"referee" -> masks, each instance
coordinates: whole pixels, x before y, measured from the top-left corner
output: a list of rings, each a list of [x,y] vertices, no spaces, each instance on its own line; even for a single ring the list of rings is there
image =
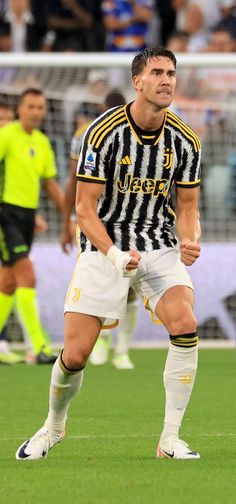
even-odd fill
[[[0,332],[5,325],[15,302],[24,330],[32,342],[37,364],[54,362],[55,358],[48,344],[48,338],[41,324],[36,301],[36,280],[33,264],[29,257],[34,234],[35,213],[38,207],[40,190],[40,180],[49,197],[62,212],[63,205],[63,194],[55,179],[57,173],[53,151],[47,136],[37,129],[41,124],[46,112],[46,101],[41,90],[30,88],[23,92],[19,99],[18,106],[18,119],[0,129],[0,160],[1,164],[0,175],[0,257],[2,265],[0,272]]]

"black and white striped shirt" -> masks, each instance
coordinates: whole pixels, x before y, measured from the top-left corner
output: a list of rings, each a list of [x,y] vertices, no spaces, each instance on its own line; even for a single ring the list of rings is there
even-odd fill
[[[77,179],[84,182],[104,184],[104,190],[98,205],[98,214],[114,244],[124,251],[134,249],[141,251],[149,251],[165,247],[173,247],[177,241],[171,229],[174,223],[175,215],[170,206],[170,193],[173,183],[180,187],[197,187],[200,183],[200,159],[201,145],[198,136],[177,116],[167,109],[162,127],[158,131],[146,132],[137,127],[130,114],[130,104],[108,110],[92,123],[85,133],[78,162],[77,173]],[[85,236],[81,232],[81,251],[87,251],[96,250]]]

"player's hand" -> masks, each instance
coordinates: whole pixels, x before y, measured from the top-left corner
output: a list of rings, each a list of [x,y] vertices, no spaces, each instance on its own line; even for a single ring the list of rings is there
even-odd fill
[[[140,254],[136,251],[132,250],[125,252],[121,251],[119,248],[113,245],[108,249],[107,257],[112,263],[116,268],[120,274],[125,277],[130,277],[135,275],[141,258]]]
[[[181,241],[180,246],[180,248],[179,246],[181,261],[187,266],[189,266],[193,264],[200,255],[201,248],[198,242],[196,241],[191,241],[190,239],[186,238]]]
[[[141,259],[141,257],[139,253],[135,250],[131,250],[127,253],[131,256],[131,259],[128,263],[126,267],[126,268],[128,271],[135,270],[138,268],[139,263]]]
[[[62,247],[63,252],[67,254],[69,254],[71,251],[75,243],[76,223],[71,221],[70,221],[69,225],[63,227],[60,237],[60,243]]]
[[[48,225],[45,219],[38,213],[37,212],[35,216],[34,227],[34,232],[37,234],[41,234],[47,231],[48,227]]]

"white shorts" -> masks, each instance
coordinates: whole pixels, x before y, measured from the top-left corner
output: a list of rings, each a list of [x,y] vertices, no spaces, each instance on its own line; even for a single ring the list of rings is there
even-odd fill
[[[155,319],[155,309],[158,302],[164,293],[170,288],[178,285],[182,285],[193,289],[193,285],[184,265],[181,261],[178,248],[163,248],[165,249],[148,252],[140,252],[141,260],[136,275],[130,278],[122,277],[111,262],[107,259],[105,255],[99,252],[85,252],[81,253],[77,261],[65,301],[64,313],[69,312],[76,312],[96,316],[101,319],[107,319],[104,323],[104,327],[113,327],[117,324],[117,320],[124,318],[126,310],[127,300],[129,288],[132,286],[137,293],[143,300],[146,308],[152,312]]]

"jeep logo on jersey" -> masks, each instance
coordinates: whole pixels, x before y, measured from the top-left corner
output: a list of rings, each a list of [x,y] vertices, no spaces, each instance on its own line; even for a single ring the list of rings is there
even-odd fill
[[[137,193],[141,192],[145,194],[151,194],[156,197],[160,194],[166,197],[169,191],[170,181],[165,179],[160,179],[158,180],[149,178],[143,179],[136,177],[134,177],[130,174],[126,174],[123,181],[119,180],[117,181],[117,185],[119,192],[124,193],[130,192],[133,193]]]
[[[168,148],[167,147],[164,151],[164,160],[163,167],[167,169],[168,169],[172,166],[173,160],[173,150]]]

